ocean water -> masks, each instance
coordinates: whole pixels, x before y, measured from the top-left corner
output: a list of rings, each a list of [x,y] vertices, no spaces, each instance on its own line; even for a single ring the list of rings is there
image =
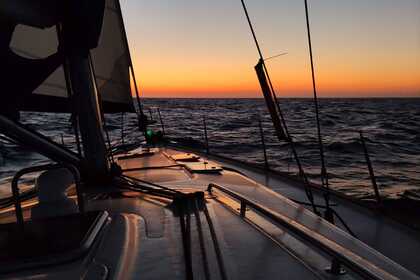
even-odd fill
[[[403,196],[415,199],[420,197],[420,99],[391,99],[320,99],[320,107],[322,132],[329,178],[331,187],[348,195],[362,199],[372,199],[373,192],[365,158],[360,140],[359,132],[363,131],[382,197],[397,199]],[[171,142],[204,148],[204,129],[203,118],[206,120],[210,152],[249,162],[264,165],[264,159],[258,120],[261,119],[267,150],[269,167],[283,172],[296,173],[297,169],[288,144],[277,140],[263,99],[145,99],[144,103],[145,113],[157,122],[151,127],[156,130],[162,129],[158,112],[159,108],[166,135]],[[291,134],[296,144],[297,152],[310,179],[319,182],[320,162],[313,103],[312,99],[281,99],[280,104]],[[9,193],[11,177],[16,170],[32,165],[46,163],[47,159],[32,151],[0,139],[0,195]],[[23,113],[22,122],[70,148],[75,148],[75,142],[68,114],[27,113]],[[138,132],[135,114],[106,115],[106,122],[112,145],[124,142],[137,142],[142,140],[142,135]],[[23,183],[30,184],[35,175],[26,178]]]

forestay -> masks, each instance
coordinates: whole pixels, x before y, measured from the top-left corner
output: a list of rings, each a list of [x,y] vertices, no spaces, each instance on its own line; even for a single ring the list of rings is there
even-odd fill
[[[129,52],[124,32],[123,22],[120,7],[118,0],[106,0],[106,6],[101,36],[98,47],[92,51],[92,58],[99,92],[103,105],[104,112],[134,112],[130,83],[130,73],[129,69],[130,65]],[[26,98],[23,106],[23,110],[52,112],[70,112],[70,107],[63,67],[59,67],[55,72],[34,91],[30,98]],[[47,29],[39,29],[22,25],[18,25],[13,36],[11,47],[14,52],[24,57],[36,59],[46,57],[56,52],[58,44],[57,32],[55,27]]]

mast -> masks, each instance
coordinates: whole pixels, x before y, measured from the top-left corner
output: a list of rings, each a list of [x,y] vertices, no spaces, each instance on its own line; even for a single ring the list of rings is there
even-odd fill
[[[64,44],[64,50],[66,55],[64,68],[69,78],[71,90],[74,99],[73,104],[79,126],[83,147],[85,162],[83,166],[83,175],[90,184],[99,184],[105,182],[109,179],[110,167],[104,136],[102,116],[99,103],[98,90],[96,86],[96,79],[90,59],[90,50],[97,47],[102,31],[102,25],[105,8],[105,1],[101,2],[100,0],[91,2],[80,11],[74,10],[69,13],[79,16],[77,22],[71,23],[75,26],[64,26],[62,38],[60,38],[61,44]]]
[[[130,89],[130,69],[133,73],[132,65],[123,28],[120,24],[121,16],[118,0],[70,1],[63,13],[52,9],[50,13],[53,19],[51,24],[58,25],[56,33],[53,29],[39,30],[22,24],[14,35],[14,39],[10,44],[10,48],[19,55],[31,57],[35,59],[47,56],[57,45],[57,34],[59,38],[58,53],[64,56],[62,66],[64,70],[64,76],[61,71],[38,81],[39,85],[34,88],[33,94],[28,94],[19,106],[23,110],[46,112],[73,112],[79,125],[84,154],[83,175],[88,175],[92,181],[100,181],[108,174],[109,168],[107,147],[104,138],[102,109],[97,101],[104,100],[103,110],[107,112],[132,112],[134,108]],[[31,48],[32,43],[37,40],[43,41],[39,48]],[[96,73],[101,81],[97,86],[95,77]],[[90,61],[90,52],[92,52],[94,59]],[[48,9],[48,5],[42,8]]]
[[[91,66],[87,55],[73,54],[67,58],[69,74],[74,95],[74,105],[77,113],[84,154],[86,162],[86,175],[88,180],[94,183],[104,181],[109,173],[109,166],[107,157],[107,153],[102,126],[102,119],[99,106],[97,89],[94,82],[94,78]]]

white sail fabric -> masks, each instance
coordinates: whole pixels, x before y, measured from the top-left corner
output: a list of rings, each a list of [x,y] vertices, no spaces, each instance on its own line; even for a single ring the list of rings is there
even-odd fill
[[[104,16],[102,31],[98,47],[91,52],[99,92],[105,112],[134,111],[130,83],[130,74],[129,70],[130,64],[123,23],[119,6],[118,0],[106,0],[106,6]],[[40,29],[22,25],[18,25],[15,30],[11,44],[11,49],[18,55],[28,58],[43,58],[55,53],[57,50],[58,42],[56,28]],[[30,99],[32,103],[22,107],[37,111],[69,111],[69,105],[67,99],[67,93],[66,84],[63,67],[59,67],[50,77],[35,90]]]

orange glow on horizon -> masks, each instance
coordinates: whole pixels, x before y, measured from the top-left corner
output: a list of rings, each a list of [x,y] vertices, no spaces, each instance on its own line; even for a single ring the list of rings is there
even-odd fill
[[[250,67],[242,72],[238,71],[223,72],[218,69],[210,69],[206,72],[199,70],[188,73],[183,72],[173,73],[158,73],[143,71],[135,71],[141,81],[139,86],[143,97],[204,98],[224,98],[228,97],[247,98],[255,98],[262,97],[261,91],[254,70]],[[341,70],[337,67],[332,68],[336,71],[317,71],[317,87],[320,97],[362,97],[366,96],[379,97],[395,96],[410,97],[420,97],[420,73],[413,71],[406,74],[387,72],[361,71]],[[294,71],[273,69],[270,72],[278,97],[312,97],[312,85],[308,71],[301,73]]]
[[[157,55],[151,51],[150,55],[136,56],[134,62],[136,74],[144,97],[166,97],[211,98],[236,97],[253,98],[262,96],[259,84],[253,67],[256,63],[255,53],[245,57],[210,56],[187,60],[182,51],[180,56]],[[398,60],[387,59],[387,50],[380,51],[368,49],[364,52],[346,51],[336,51],[330,54],[329,49],[321,49],[315,58],[317,88],[320,97],[361,97],[365,96],[380,97],[396,96],[407,97],[420,97],[420,52],[413,51],[400,55]],[[281,58],[281,60],[266,62],[274,86],[279,97],[312,97],[312,85],[308,55],[303,47],[299,52]]]
[[[123,6],[134,67],[141,92],[143,97],[195,97],[199,98],[226,97],[263,97],[253,67],[257,63],[258,55],[241,8],[234,0],[189,1],[125,1]],[[390,1],[375,0],[367,1],[358,0],[346,1],[324,0],[311,4],[311,24],[317,87],[320,97],[420,97],[420,2],[414,0]],[[313,97],[305,19],[302,3],[298,1],[249,1],[249,10],[265,57],[287,52],[288,54],[266,62],[278,97]]]

